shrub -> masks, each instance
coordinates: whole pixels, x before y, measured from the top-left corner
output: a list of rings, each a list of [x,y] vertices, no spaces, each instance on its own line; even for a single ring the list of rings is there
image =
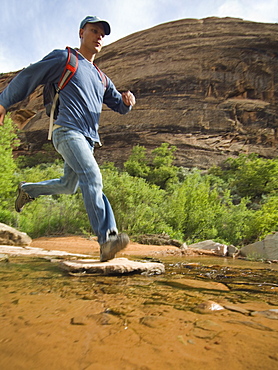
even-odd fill
[[[264,238],[265,236],[273,231],[278,231],[278,195],[274,195],[267,198],[266,201],[262,205],[260,209],[254,212],[254,216],[250,222],[248,231],[244,237],[244,243],[250,243]]]
[[[12,150],[18,145],[17,138],[16,129],[8,114],[5,118],[4,125],[0,127],[0,156],[1,160],[0,173],[0,222],[8,224],[13,224],[15,221],[15,216],[13,211],[13,207],[15,187],[16,182],[15,178],[14,173],[16,169],[16,165],[13,159]]]
[[[135,178],[126,173],[120,173],[114,170],[103,170],[104,186],[104,191],[110,202],[114,211],[119,230],[125,231],[131,235],[147,233],[160,233],[164,232],[169,233],[173,233],[173,231],[166,221],[164,204],[165,198],[165,191],[154,185],[147,183],[143,178]]]
[[[222,169],[219,167],[213,167],[209,172],[225,180],[235,199],[239,199],[245,197],[249,197],[252,202],[260,202],[265,195],[270,195],[276,193],[278,188],[278,158],[270,160],[263,158],[259,158],[257,154],[253,153],[249,155],[241,155],[236,158],[230,158],[224,162]]]

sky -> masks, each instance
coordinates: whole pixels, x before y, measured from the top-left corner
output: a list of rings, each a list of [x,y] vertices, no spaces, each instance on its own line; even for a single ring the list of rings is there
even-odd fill
[[[78,35],[80,21],[88,15],[95,15],[108,21],[111,27],[111,35],[104,37],[106,45],[138,31],[148,29],[160,24],[181,19],[190,18],[200,19],[213,16],[220,17],[234,17],[256,22],[271,23],[278,23],[278,0],[102,0],[96,1],[86,0],[0,0],[0,73],[4,73],[19,70],[39,60],[54,49],[62,49],[68,46],[79,47],[79,39]]]

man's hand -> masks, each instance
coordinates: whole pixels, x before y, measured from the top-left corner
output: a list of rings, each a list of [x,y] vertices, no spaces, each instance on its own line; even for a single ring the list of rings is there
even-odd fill
[[[122,99],[125,105],[128,106],[134,106],[136,102],[135,97],[130,91],[128,91],[123,93],[122,94]]]
[[[5,116],[6,114],[6,110],[1,104],[0,107],[0,125],[3,125]]]

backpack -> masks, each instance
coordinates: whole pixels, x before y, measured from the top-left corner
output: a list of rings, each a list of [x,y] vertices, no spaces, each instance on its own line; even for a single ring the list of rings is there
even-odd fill
[[[46,110],[46,114],[50,117],[49,131],[48,136],[48,140],[51,140],[53,127],[53,122],[57,117],[59,109],[59,93],[67,84],[76,72],[78,65],[78,56],[77,51],[73,53],[71,48],[67,46],[68,55],[66,64],[57,86],[57,88],[54,83],[45,83],[43,91],[43,97],[44,105]]]
[[[59,108],[59,93],[67,84],[73,76],[77,70],[78,64],[78,53],[74,50],[67,46],[68,55],[66,64],[57,86],[53,83],[45,83],[43,90],[43,100],[46,111],[46,113],[50,118],[48,140],[51,140],[53,128],[53,123],[54,119],[57,119]],[[107,79],[105,74],[94,64],[97,70],[100,75],[105,89],[107,88]]]

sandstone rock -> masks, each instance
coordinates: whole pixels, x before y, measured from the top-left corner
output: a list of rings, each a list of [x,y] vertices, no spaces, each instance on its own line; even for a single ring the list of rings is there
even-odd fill
[[[272,319],[278,320],[278,309],[271,309],[267,310],[261,311],[256,311],[251,313],[251,316],[262,316],[267,318]]]
[[[0,245],[23,246],[29,246],[32,240],[27,234],[19,231],[5,224],[1,223],[0,224]]]
[[[277,260],[278,258],[278,232],[275,232],[275,233],[267,235],[265,239],[245,246],[240,249],[240,255],[244,256],[245,257],[250,257],[258,259]]]
[[[188,249],[188,246],[186,242],[185,242],[180,246],[180,250],[185,251]]]
[[[8,262],[9,260],[9,258],[7,254],[2,254],[1,252],[0,257],[0,262]]]
[[[208,240],[204,241],[192,244],[188,246],[188,248],[193,249],[209,250],[214,252],[216,255],[223,256],[227,256],[228,252],[228,248],[226,245],[215,242],[211,240]]]
[[[226,304],[228,305],[224,305],[224,308],[231,311],[240,313],[245,315],[249,315],[250,314],[250,310],[248,310],[244,308],[237,306],[238,305]]]
[[[278,57],[277,59],[278,24],[257,23],[233,18],[220,18],[212,17],[204,19],[185,19],[159,25],[150,29],[135,33],[104,47],[96,61],[99,66],[113,81],[120,91],[130,89],[136,94],[137,103],[132,112],[125,116],[118,115],[105,107],[101,117],[100,133],[104,148],[95,152],[97,160],[101,163],[113,160],[118,166],[127,159],[133,146],[137,144],[143,145],[150,151],[164,142],[177,146],[177,166],[207,168],[237,154],[254,152],[264,157],[273,158],[278,154],[277,118],[278,110],[277,79]],[[45,115],[42,100],[42,89],[40,86],[24,101],[11,107],[12,117],[23,131],[21,149],[27,154],[40,149],[47,140],[48,117]],[[0,75],[0,92],[7,84],[15,73]]]
[[[239,251],[240,250],[236,247],[232,245],[229,245],[228,248],[227,255],[231,257],[236,257],[238,255]]]
[[[207,301],[199,304],[194,310],[194,312],[200,313],[203,314],[217,312],[224,310],[224,307],[217,303],[213,301]]]
[[[160,329],[166,326],[167,324],[165,317],[157,316],[147,316],[143,317],[139,320],[140,324],[144,325],[150,328],[160,328]]]
[[[249,321],[231,320],[227,320],[226,323],[229,323],[235,326],[240,325],[240,326],[242,325],[247,326],[254,329],[264,331],[273,331],[275,330],[271,328],[256,322]]]
[[[54,250],[45,250],[41,248],[35,248],[27,246],[25,247],[19,247],[3,245],[0,245],[0,253],[4,253],[8,255],[19,256],[32,256],[59,257],[69,256],[78,257],[91,257],[88,255],[82,254],[78,254],[70,253],[62,251]]]
[[[129,260],[125,258],[115,258],[111,260],[106,262],[101,262],[98,260],[88,259],[73,261],[62,261],[60,264],[61,268],[71,273],[83,273],[92,274],[111,275],[120,274],[135,273],[158,274],[164,273],[165,271],[164,265],[162,263],[144,262],[138,262]]]
[[[222,328],[218,323],[214,322],[211,320],[197,320],[194,324],[195,327],[205,330],[212,331],[218,331],[222,329]],[[222,306],[218,306],[220,305],[214,303],[214,307],[222,307],[221,309],[223,310],[224,309]]]
[[[221,283],[212,281],[207,281],[188,279],[182,278],[177,280],[169,281],[168,280],[167,285],[173,286],[173,287],[186,290],[191,288],[198,290],[208,290],[225,291],[229,291],[229,288],[225,285]]]

